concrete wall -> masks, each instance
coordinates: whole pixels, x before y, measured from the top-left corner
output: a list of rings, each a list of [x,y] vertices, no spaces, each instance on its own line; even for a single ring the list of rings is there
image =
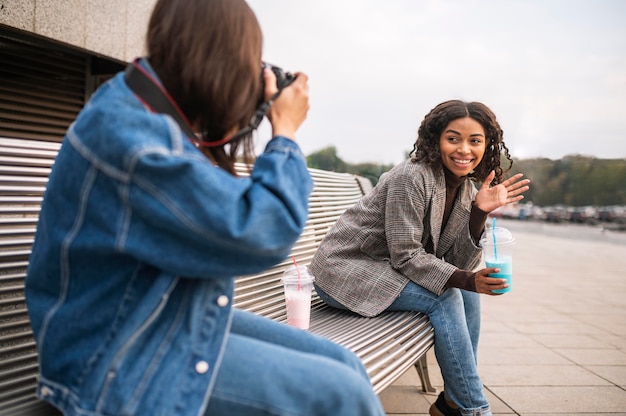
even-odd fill
[[[57,41],[75,46],[92,52],[122,61],[129,61],[137,56],[145,54],[144,39],[148,20],[156,0],[0,0],[0,23],[12,27],[37,34]]]

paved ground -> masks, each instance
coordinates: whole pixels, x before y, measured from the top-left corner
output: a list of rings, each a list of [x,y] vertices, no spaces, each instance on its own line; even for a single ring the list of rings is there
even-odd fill
[[[500,220],[498,225],[509,227],[516,239],[513,286],[512,292],[498,297],[483,296],[483,317],[479,356],[479,369],[494,415],[546,416],[555,415],[626,415],[626,233],[603,232],[599,227],[554,225]],[[399,380],[380,394],[387,415],[427,415],[429,406],[437,397],[418,393],[419,378],[414,370],[410,370]],[[432,350],[429,354],[430,376],[439,392],[443,384]]]

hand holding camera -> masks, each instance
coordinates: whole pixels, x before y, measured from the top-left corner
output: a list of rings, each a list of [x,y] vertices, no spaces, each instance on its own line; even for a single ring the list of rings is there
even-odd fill
[[[270,100],[278,93],[277,97],[269,109],[267,116],[271,123],[273,136],[281,135],[291,139],[295,139],[295,133],[306,118],[309,107],[308,94],[308,78],[305,74],[301,73],[292,74],[274,66],[264,64],[263,77],[265,100]]]

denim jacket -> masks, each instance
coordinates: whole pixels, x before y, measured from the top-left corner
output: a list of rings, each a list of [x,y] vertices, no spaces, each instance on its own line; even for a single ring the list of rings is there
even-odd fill
[[[274,137],[258,158],[249,177],[234,177],[214,165],[188,140],[170,116],[150,112],[132,95],[121,72],[97,91],[68,130],[50,176],[42,206],[26,280],[26,300],[40,358],[40,376],[37,394],[70,415],[202,415],[210,398],[230,327],[234,276],[257,273],[285,259],[301,232],[308,215],[308,197],[313,185],[303,155],[295,142],[283,137]],[[141,64],[150,70],[146,60]]]

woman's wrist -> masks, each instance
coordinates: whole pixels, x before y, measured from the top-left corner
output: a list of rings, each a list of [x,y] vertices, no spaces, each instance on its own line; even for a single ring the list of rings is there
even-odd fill
[[[471,208],[469,226],[470,234],[475,243],[478,243],[482,234],[489,213],[482,210],[476,205],[473,203]]]
[[[446,283],[445,288],[452,288],[452,287],[466,290],[476,292],[475,273],[465,270],[457,269],[451,276]]]
[[[272,133],[272,137],[281,136],[291,140],[295,141],[296,133],[295,135],[295,130],[291,129],[277,128],[278,129],[273,129]]]

